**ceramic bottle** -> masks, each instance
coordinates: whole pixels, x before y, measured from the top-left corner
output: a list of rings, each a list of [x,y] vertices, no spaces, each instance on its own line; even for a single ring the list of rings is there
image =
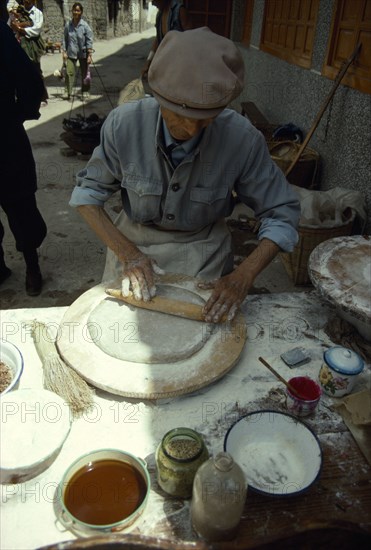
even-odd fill
[[[235,537],[245,504],[247,488],[246,480],[242,470],[229,453],[221,452],[204,463],[198,470],[194,480],[191,507],[191,516],[192,526],[199,536],[208,541],[230,540]]]

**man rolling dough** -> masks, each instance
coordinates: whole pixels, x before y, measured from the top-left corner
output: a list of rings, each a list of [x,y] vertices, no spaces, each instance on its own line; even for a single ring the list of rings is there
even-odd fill
[[[133,292],[137,300],[149,300],[156,294],[155,275],[162,270],[203,278],[202,288],[213,289],[204,309],[205,321],[218,323],[225,314],[231,320],[251,288],[256,277],[273,259],[280,250],[291,251],[299,238],[296,229],[300,215],[300,205],[297,197],[270,156],[263,136],[243,117],[226,106],[242,92],[244,73],[243,59],[234,43],[204,27],[182,33],[171,31],[164,37],[151,64],[148,80],[154,97],[122,104],[111,112],[102,127],[100,144],[95,150],[85,169],[77,173],[77,183],[70,202],[80,213],[108,248],[104,281],[122,277],[122,291],[124,295]],[[233,211],[235,196],[252,209],[260,222],[258,246],[239,266],[233,269],[230,234],[225,219]],[[123,210],[114,224],[104,209],[105,202],[117,191],[121,193]]]

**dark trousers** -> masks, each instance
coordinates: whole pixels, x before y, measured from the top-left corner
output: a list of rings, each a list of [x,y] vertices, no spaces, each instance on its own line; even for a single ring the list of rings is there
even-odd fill
[[[14,236],[17,250],[23,253],[27,267],[31,269],[36,268],[38,265],[36,250],[42,243],[47,233],[47,227],[37,207],[35,195],[31,195],[14,200],[4,199],[0,199],[0,205],[7,217],[10,229]],[[3,264],[0,268],[4,266],[2,243],[4,235],[4,227],[0,221],[0,260]]]

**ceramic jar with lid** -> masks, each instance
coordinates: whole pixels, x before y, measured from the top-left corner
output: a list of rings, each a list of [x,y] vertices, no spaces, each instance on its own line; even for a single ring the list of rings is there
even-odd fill
[[[361,357],[354,351],[340,346],[336,346],[329,349],[324,352],[324,360],[319,373],[319,381],[325,393],[333,397],[340,397],[351,392],[354,386],[357,377],[362,371],[364,367],[364,363]]]
[[[240,466],[235,462],[230,454],[226,452],[220,452],[215,457],[211,458],[202,465],[197,472],[194,481],[191,508],[191,516],[192,526],[199,536],[210,542],[215,541],[232,540],[236,535],[245,504],[247,488],[246,478]]]
[[[210,457],[202,437],[197,431],[184,427],[179,427],[167,432],[163,438],[156,451],[157,480],[161,488],[167,493],[172,496],[180,498],[190,498],[192,494],[193,481],[198,468]]]

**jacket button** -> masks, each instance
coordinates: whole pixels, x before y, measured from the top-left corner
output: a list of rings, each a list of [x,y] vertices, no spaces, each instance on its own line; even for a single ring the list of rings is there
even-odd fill
[[[168,214],[166,217],[167,220],[172,221],[175,219],[175,215],[171,214]]]
[[[180,188],[179,184],[175,183],[172,185],[172,190],[175,192],[179,190]]]

